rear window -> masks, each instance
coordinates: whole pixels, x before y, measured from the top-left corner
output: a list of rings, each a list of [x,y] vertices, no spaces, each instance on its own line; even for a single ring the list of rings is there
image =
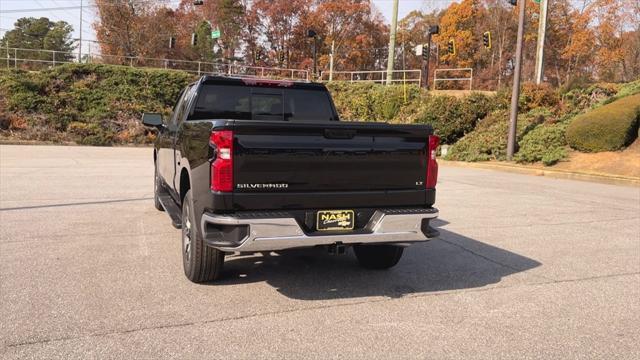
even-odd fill
[[[225,85],[203,85],[199,92],[197,102],[188,120],[221,119],[250,120],[274,120],[303,122],[304,121],[328,121],[337,120],[327,92],[320,89],[288,89]]]

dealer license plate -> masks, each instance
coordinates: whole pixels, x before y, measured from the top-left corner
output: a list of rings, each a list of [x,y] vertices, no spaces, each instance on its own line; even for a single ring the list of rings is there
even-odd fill
[[[316,229],[319,231],[350,230],[354,230],[355,219],[355,215],[353,210],[325,210],[317,212],[317,220]]]

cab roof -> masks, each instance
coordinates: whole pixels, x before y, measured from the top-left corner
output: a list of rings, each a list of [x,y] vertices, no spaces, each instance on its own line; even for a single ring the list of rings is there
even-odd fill
[[[286,80],[252,77],[227,76],[211,75],[201,76],[200,83],[204,84],[217,85],[249,86],[256,86],[276,88],[293,88],[298,89],[321,90],[327,91],[325,84],[302,81]]]

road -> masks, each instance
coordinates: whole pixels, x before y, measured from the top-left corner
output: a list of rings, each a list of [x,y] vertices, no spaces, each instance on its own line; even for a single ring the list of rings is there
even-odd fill
[[[173,228],[167,215],[152,208],[152,149],[33,146],[0,146],[0,316],[1,358],[181,358],[349,358],[640,358],[640,188],[579,182],[472,169],[441,167],[438,197],[441,239],[409,247],[397,268],[380,272],[359,269],[352,254],[336,257],[314,249],[279,254],[229,257],[222,282],[196,286],[183,277],[178,230]]]

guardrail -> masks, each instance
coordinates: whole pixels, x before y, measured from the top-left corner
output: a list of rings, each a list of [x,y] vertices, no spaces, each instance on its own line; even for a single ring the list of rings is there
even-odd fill
[[[96,63],[140,67],[180,70],[200,75],[207,74],[222,74],[253,77],[262,77],[280,79],[310,81],[310,74],[309,70],[284,68],[254,66],[237,63],[195,61],[174,59],[138,57],[98,54],[87,54],[82,59],[82,63]],[[46,67],[55,66],[66,63],[78,63],[76,53],[48,50],[40,50],[16,48],[2,48],[0,53],[4,52],[6,56],[6,67],[33,69],[39,69]]]
[[[374,71],[334,71],[331,77],[329,71],[325,71],[321,72],[319,79],[326,82],[332,77],[332,81],[342,81],[354,83],[355,82],[372,82],[385,84],[387,80],[387,70],[376,70]],[[420,87],[422,76],[422,70],[393,70],[391,82],[394,83],[416,83]]]
[[[453,68],[451,69],[435,69],[434,71],[433,90],[437,90],[437,82],[454,81],[469,81],[469,90],[472,90],[473,78],[473,68]],[[469,72],[469,77],[454,77],[438,78],[438,73],[450,73],[453,72]]]

